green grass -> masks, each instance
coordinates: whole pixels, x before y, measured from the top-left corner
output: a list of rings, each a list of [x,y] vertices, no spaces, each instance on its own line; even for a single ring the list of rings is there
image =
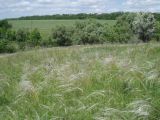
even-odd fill
[[[8,22],[11,23],[13,25],[13,29],[16,30],[23,28],[28,28],[30,30],[36,28],[38,28],[42,34],[42,35],[46,35],[45,36],[50,34],[52,29],[59,25],[71,26],[74,25],[75,22],[78,21],[85,21],[83,20],[12,20]],[[107,22],[108,24],[113,25],[115,24],[115,20],[97,20],[101,23],[105,23]]]
[[[0,55],[0,119],[3,120],[80,120],[160,120],[160,48],[160,44],[149,44],[131,45],[106,45],[84,46],[77,46],[62,48],[54,48],[35,50],[24,52],[20,52],[10,55]]]

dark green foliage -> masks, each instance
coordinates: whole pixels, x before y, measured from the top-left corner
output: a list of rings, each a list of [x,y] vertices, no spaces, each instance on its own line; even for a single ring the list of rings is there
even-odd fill
[[[72,28],[68,28],[64,26],[57,26],[56,29],[53,30],[52,38],[54,42],[54,45],[57,46],[68,46],[72,45],[72,41],[71,37],[73,33],[73,29]]]
[[[123,16],[120,18],[118,18],[116,25],[112,26],[110,26],[106,24],[105,27],[103,31],[103,33],[105,37],[105,41],[108,43],[126,43],[130,42],[133,35],[132,30],[130,28],[130,24],[128,22],[124,22],[125,17]]]
[[[124,13],[122,12],[115,12],[113,13],[109,13],[95,14],[97,13],[93,14],[87,14],[83,13],[77,14],[64,14],[60,15],[60,14],[53,15],[37,16],[30,16],[18,18],[20,20],[52,20],[52,19],[56,20],[60,20],[64,19],[62,20],[77,19],[86,19],[90,18],[99,19],[114,20],[119,16],[120,16]]]
[[[19,50],[19,45],[17,43],[8,41],[6,40],[0,40],[0,53],[13,53]]]
[[[30,34],[30,38],[29,42],[31,46],[36,46],[40,45],[42,38],[40,32],[39,33],[38,29],[34,29]]]
[[[40,45],[44,47],[50,47],[55,46],[55,43],[53,42],[55,42],[53,38],[52,40],[52,37],[47,38],[49,39],[42,39]]]
[[[111,28],[107,23],[104,27],[104,35],[103,33],[105,40],[105,42],[108,43],[115,43],[117,40],[117,35],[119,34],[115,33],[114,27],[111,26]]]
[[[75,44],[92,44],[101,43],[105,42],[103,40],[103,25],[97,22],[98,21],[90,20],[86,20],[88,21],[81,22],[77,22],[75,26],[75,31],[73,37]]]
[[[5,38],[6,39],[10,41],[16,41],[16,31],[10,30],[9,29],[6,33]]]
[[[2,28],[0,28],[0,39],[1,39],[5,38],[6,32],[7,31]]]
[[[129,29],[133,30],[133,22],[136,16],[136,13],[126,13],[121,16],[117,18],[117,25],[122,26],[123,25],[124,27],[127,23],[127,27],[129,27]]]
[[[155,27],[155,31],[154,38],[156,41],[160,41],[160,22],[157,21]]]
[[[60,15],[60,14],[53,15],[37,16],[29,16],[17,18],[17,19],[16,18],[12,20],[16,20],[18,19],[19,20],[67,20],[71,19],[69,20],[74,19],[86,19],[90,18],[99,19],[110,20],[114,20],[118,19],[116,18],[125,14],[129,14],[130,13],[128,12],[112,12],[114,13],[109,13],[95,14],[97,13],[89,14],[82,13],[78,14],[64,14]],[[158,13],[153,13],[156,19],[156,20],[160,20],[160,14]],[[131,14],[135,14],[136,13],[132,13],[130,12]]]
[[[0,28],[5,29],[3,30],[7,30],[13,27],[12,26],[12,25],[9,24],[7,20],[1,20],[0,23]]]
[[[16,41],[21,42],[25,42],[29,40],[29,38],[30,34],[28,30],[24,29],[19,29],[16,34]]]
[[[1,20],[0,23],[0,39],[4,39],[6,36],[7,31],[11,28],[12,28],[12,25],[9,24],[7,20]]]
[[[113,29],[114,29],[115,35],[116,33],[116,39],[118,39],[114,42],[124,43],[128,43],[133,35],[131,29],[130,30],[130,25],[128,23],[125,23],[121,24],[116,24]]]
[[[7,47],[6,52],[9,53],[13,53],[18,51],[19,49],[19,45],[15,42],[9,42],[7,45]]]
[[[5,40],[0,40],[0,53],[1,53],[5,52],[7,44],[7,41]]]

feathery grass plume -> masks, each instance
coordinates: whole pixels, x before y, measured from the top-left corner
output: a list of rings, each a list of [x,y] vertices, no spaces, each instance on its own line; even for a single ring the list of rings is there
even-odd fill
[[[123,117],[122,111],[117,109],[111,108],[103,108],[105,109],[101,109],[99,113],[95,115],[94,119],[97,120],[126,120],[121,118],[123,118],[122,115]]]
[[[74,92],[77,91],[78,93],[78,91],[82,93],[83,93],[83,89],[78,87],[71,87],[73,88],[69,88],[64,91],[64,93]]]
[[[119,60],[117,63],[117,65],[121,68],[125,69],[129,69],[131,66],[131,62],[132,64],[131,60],[125,59],[121,59],[123,60]]]
[[[33,103],[37,103],[39,101],[37,89],[35,88],[31,81],[24,80],[19,83],[20,89],[21,95],[20,93],[20,98],[18,99],[21,99],[21,97],[26,96],[27,96],[33,100]]]
[[[120,110],[121,109],[109,108],[105,108],[100,110],[100,112],[98,112],[94,118],[96,120],[113,120],[111,119],[116,120],[129,120],[127,119],[134,120],[141,119],[143,120],[147,120],[150,114],[151,110],[151,106],[147,101],[143,100],[139,100],[137,101],[133,101],[132,103],[128,104],[128,106],[127,107]]]
[[[97,104],[93,104],[92,106],[88,107],[86,111],[91,111],[95,108],[97,108],[95,107],[99,105],[99,103],[95,103]]]
[[[132,65],[130,69],[128,70],[131,72],[136,72],[140,71],[140,68],[136,65]]]
[[[81,72],[79,73],[70,75],[69,79],[72,81],[74,80],[78,80],[81,79],[87,75],[83,72]]]
[[[22,81],[21,81],[19,85],[20,85],[20,89],[24,92],[27,93],[30,92],[28,93],[33,92],[35,91],[35,89],[31,81],[28,81],[24,80]]]
[[[107,91],[103,90],[99,90],[94,92],[93,92],[86,97],[86,99],[93,97],[95,97],[100,96],[105,97],[105,92]]]
[[[136,117],[137,115],[137,119],[138,117],[142,118],[146,118],[147,120],[147,118],[150,114],[152,107],[151,106],[147,101],[143,100],[136,100],[138,101],[134,101],[127,106],[127,109],[129,109],[129,112],[133,113]]]
[[[153,80],[157,78],[158,78],[159,74],[156,70],[153,70],[149,72],[146,74],[147,79],[149,80]]]
[[[149,45],[141,44],[143,45],[108,45],[96,47],[97,46],[80,46],[77,50],[77,47],[53,48],[19,53],[15,56],[0,58],[0,94],[0,103],[6,100],[7,103],[0,105],[0,119],[5,120],[16,119],[45,119],[49,120],[52,119],[59,120],[63,119],[78,120],[93,120],[91,119],[100,120],[152,120],[160,118],[159,99],[160,99],[159,88],[160,81],[159,76],[159,65],[160,56],[159,51],[160,45],[151,50]],[[38,95],[36,100],[34,95]],[[127,52],[131,49],[132,52]],[[107,56],[106,63],[104,62]],[[16,63],[18,65],[12,65]]]
[[[103,60],[103,64],[107,64],[105,65],[110,64],[115,62],[115,59],[111,56],[108,57]]]

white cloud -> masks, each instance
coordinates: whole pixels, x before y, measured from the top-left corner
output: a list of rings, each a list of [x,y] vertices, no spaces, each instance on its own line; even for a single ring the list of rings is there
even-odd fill
[[[145,11],[156,12],[160,11],[160,0],[127,0],[122,4],[125,6],[126,10],[128,9],[130,11]]]
[[[29,15],[33,15],[52,14],[61,14],[77,13],[98,13],[107,12],[126,11],[147,11],[145,10],[152,11],[160,11],[160,0],[4,0],[0,0],[1,4],[0,5],[0,18],[11,17],[16,17]]]

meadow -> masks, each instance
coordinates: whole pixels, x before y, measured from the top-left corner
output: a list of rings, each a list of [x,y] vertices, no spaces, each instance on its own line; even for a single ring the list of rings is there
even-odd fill
[[[0,55],[0,119],[3,120],[75,120],[159,120],[160,118],[160,50],[160,44],[147,43],[149,44],[129,45],[107,45],[79,46],[65,47],[61,48],[59,47],[43,49],[38,49],[22,52],[18,52],[14,54]]]
[[[57,26],[63,25],[66,26],[73,26],[76,22],[85,21],[83,20],[10,20],[9,23],[12,24],[14,30],[23,29],[21,28],[26,28],[30,30],[33,30],[35,28],[39,28],[37,29],[41,32],[42,36],[47,36],[51,34],[52,29],[56,27]],[[116,22],[116,20],[96,20],[99,22],[103,24],[104,23],[108,23],[110,25],[114,25]]]

